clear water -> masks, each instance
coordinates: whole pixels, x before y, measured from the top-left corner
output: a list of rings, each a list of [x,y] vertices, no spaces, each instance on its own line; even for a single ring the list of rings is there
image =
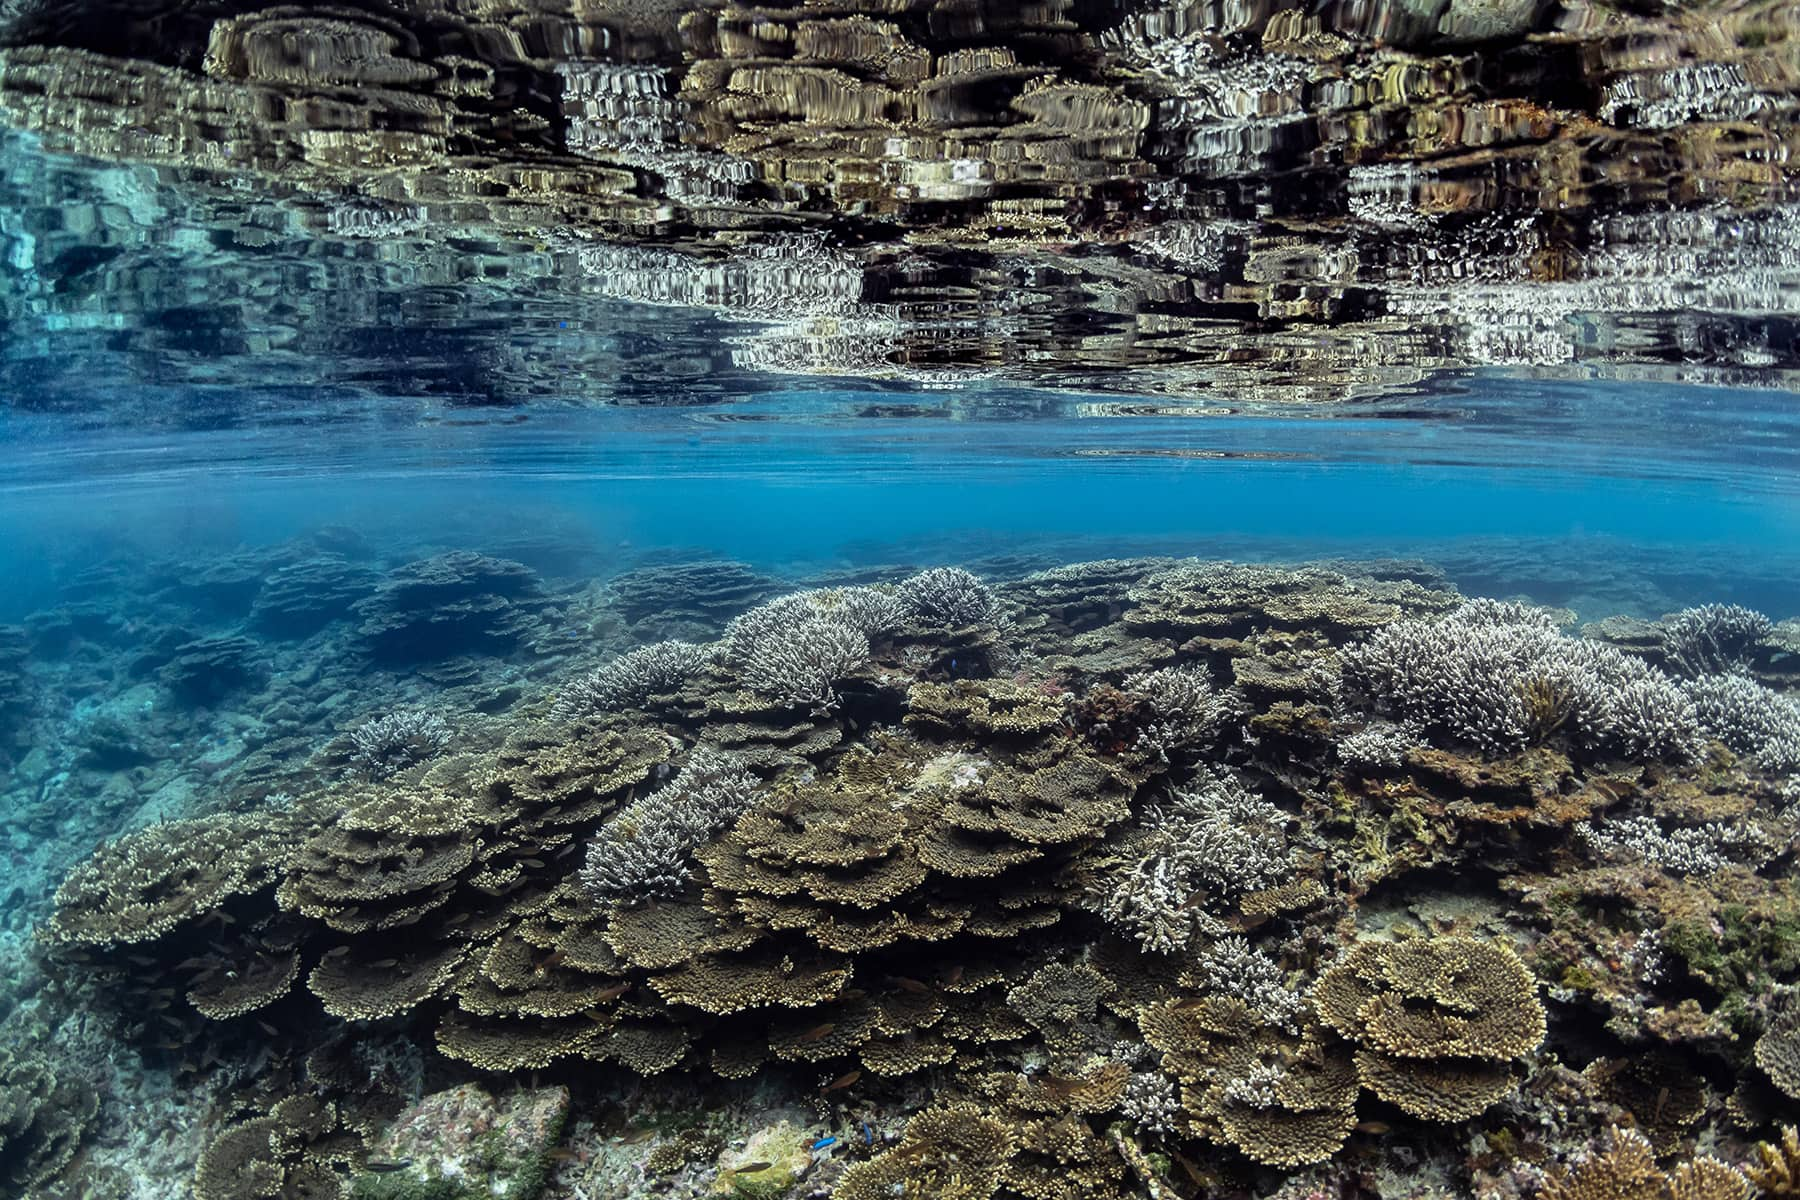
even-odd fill
[[[1479,371],[1447,374],[1427,392],[1324,409],[1166,404],[975,385],[922,392],[781,387],[664,407],[529,407],[476,414],[404,401],[366,401],[307,420],[237,420],[223,428],[143,431],[124,421],[15,412],[6,420],[0,536],[7,551],[0,620],[80,596],[82,572],[97,566],[189,560],[273,545],[332,526],[355,531],[386,558],[459,547],[520,559],[557,577],[594,578],[670,559],[734,559],[779,575],[1005,558],[1041,563],[1140,554],[1268,559],[1416,557],[1440,567],[1470,593],[1519,595],[1596,617],[1615,611],[1650,617],[1690,604],[1722,599],[1784,614],[1794,607],[1800,550],[1800,414],[1787,394],[1663,384],[1557,380]]]

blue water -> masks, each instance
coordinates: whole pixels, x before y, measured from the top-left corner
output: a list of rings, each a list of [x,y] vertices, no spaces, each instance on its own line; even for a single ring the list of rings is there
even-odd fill
[[[0,544],[7,548],[0,622],[57,601],[68,579],[102,562],[194,559],[342,526],[390,556],[466,547],[522,559],[554,576],[585,579],[668,558],[732,558],[776,574],[1027,554],[1063,561],[1143,552],[1271,559],[1414,556],[1439,566],[1470,590],[1521,595],[1599,616],[1619,610],[1647,616],[1703,600],[1733,600],[1785,615],[1800,606],[1800,410],[1784,393],[1514,376],[1497,372],[1453,374],[1395,400],[1316,408],[1179,405],[982,387],[918,393],[793,388],[746,393],[698,406],[512,409],[488,414],[377,400],[300,423],[272,408],[222,429],[147,432],[130,422],[12,413],[0,444]]]

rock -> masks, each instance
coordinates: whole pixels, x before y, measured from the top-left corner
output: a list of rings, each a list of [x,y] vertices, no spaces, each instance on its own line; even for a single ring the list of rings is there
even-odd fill
[[[372,1144],[365,1169],[352,1183],[353,1200],[531,1200],[542,1191],[549,1168],[549,1153],[559,1140],[570,1103],[569,1091],[561,1086],[515,1091],[498,1100],[476,1084],[466,1084],[427,1096],[401,1112],[386,1132]]]

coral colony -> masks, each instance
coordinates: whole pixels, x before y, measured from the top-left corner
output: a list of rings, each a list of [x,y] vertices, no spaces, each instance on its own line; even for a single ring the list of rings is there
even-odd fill
[[[588,616],[634,630],[641,644],[563,671],[495,711],[406,708],[365,720],[291,773],[281,798],[149,825],[105,845],[66,875],[39,940],[46,992],[12,1017],[0,1058],[0,1188],[9,1196],[144,1195],[108,1171],[129,1121],[82,1067],[69,1021],[209,1097],[191,1153],[141,1134],[181,1169],[167,1191],[207,1200],[702,1196],[1074,1200],[1324,1196],[1712,1200],[1800,1194],[1800,895],[1792,879],[1800,790],[1800,627],[1722,605],[1574,629],[1557,611],[1463,597],[1427,573],[1141,559],[1096,562],[989,581],[957,568],[783,594],[731,563],[622,576]],[[418,662],[445,637],[465,656],[566,642],[529,570],[453,555],[364,581],[318,622],[281,601],[285,627],[343,625],[372,659]]]

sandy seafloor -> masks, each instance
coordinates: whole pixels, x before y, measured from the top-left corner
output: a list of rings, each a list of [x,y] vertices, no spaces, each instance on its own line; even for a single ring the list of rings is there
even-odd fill
[[[593,581],[466,549],[394,554],[328,528],[269,548],[94,568],[0,634],[7,762],[0,1191],[41,1196],[1271,1196],[1595,1196],[1630,1179],[1683,1196],[1778,1194],[1800,1148],[1778,1149],[1800,1093],[1800,1023],[1786,1014],[1800,963],[1800,913],[1791,880],[1800,810],[1800,626],[1792,612],[1673,604],[1646,579],[1634,604],[1551,607],[1466,597],[1437,566],[1402,559],[1270,566],[1160,556],[1054,564],[1025,555],[786,576],[723,560],[651,563]]]

